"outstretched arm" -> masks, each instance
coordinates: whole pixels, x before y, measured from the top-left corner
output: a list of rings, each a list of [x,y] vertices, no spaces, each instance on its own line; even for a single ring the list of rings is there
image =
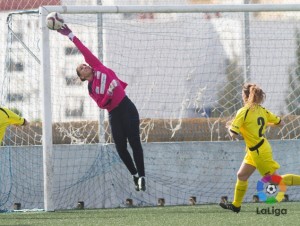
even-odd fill
[[[75,36],[74,35],[70,28],[65,24],[64,24],[61,29],[57,30],[57,31],[63,35],[67,36],[75,45],[83,55],[85,59],[86,62],[93,68],[100,65],[104,67],[103,65],[96,56],[94,56],[90,50]]]

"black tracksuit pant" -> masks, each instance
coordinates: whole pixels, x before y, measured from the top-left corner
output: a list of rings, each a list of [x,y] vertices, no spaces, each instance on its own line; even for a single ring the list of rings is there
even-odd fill
[[[116,108],[109,112],[109,120],[113,138],[116,146],[116,149],[120,157],[132,175],[138,173],[140,177],[145,176],[144,161],[143,151],[140,138],[139,129],[139,125],[140,123],[139,118],[139,114],[133,102],[126,96],[124,98]],[[133,151],[133,160],[127,148],[127,139]]]

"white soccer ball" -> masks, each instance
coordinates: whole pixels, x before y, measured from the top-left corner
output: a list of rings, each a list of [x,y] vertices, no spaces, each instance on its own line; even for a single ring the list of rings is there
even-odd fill
[[[46,23],[48,28],[52,30],[56,30],[60,29],[63,25],[64,24],[64,20],[62,16],[60,16],[62,15],[56,12],[51,12],[53,13],[49,13],[46,18]]]
[[[275,193],[276,193],[277,189],[276,185],[272,184],[269,184],[266,188],[266,192],[271,195]]]

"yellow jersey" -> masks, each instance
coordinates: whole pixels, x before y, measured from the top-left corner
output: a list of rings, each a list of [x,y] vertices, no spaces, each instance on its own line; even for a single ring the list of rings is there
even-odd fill
[[[25,123],[25,119],[21,117],[12,111],[6,108],[2,107],[0,107],[0,144],[4,136],[6,129],[9,125],[22,125]]]
[[[262,141],[267,127],[268,123],[279,124],[281,120],[281,118],[277,116],[263,107],[259,105],[250,109],[249,106],[245,106],[239,109],[229,129],[234,133],[242,135],[247,147],[250,148],[255,146]]]

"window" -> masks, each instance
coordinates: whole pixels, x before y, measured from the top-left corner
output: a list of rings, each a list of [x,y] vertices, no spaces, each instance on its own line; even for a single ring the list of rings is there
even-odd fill
[[[19,93],[10,93],[6,96],[8,97],[6,98],[8,102],[10,102],[23,101],[24,99],[24,98],[23,94]]]
[[[80,52],[77,48],[73,47],[65,47],[65,55],[76,55],[80,54]]]
[[[66,85],[69,86],[81,86],[83,84],[80,80],[76,75],[72,76],[69,76],[65,77]]]
[[[6,64],[6,66],[9,72],[15,71],[19,71],[19,72],[24,70],[24,66],[22,62],[15,62],[11,60],[11,61]]]
[[[24,69],[23,64],[19,62],[18,62],[14,64],[14,70],[17,71],[23,71]]]
[[[79,117],[83,116],[84,110],[84,98],[82,97],[67,97],[66,103],[65,116],[68,117]]]

